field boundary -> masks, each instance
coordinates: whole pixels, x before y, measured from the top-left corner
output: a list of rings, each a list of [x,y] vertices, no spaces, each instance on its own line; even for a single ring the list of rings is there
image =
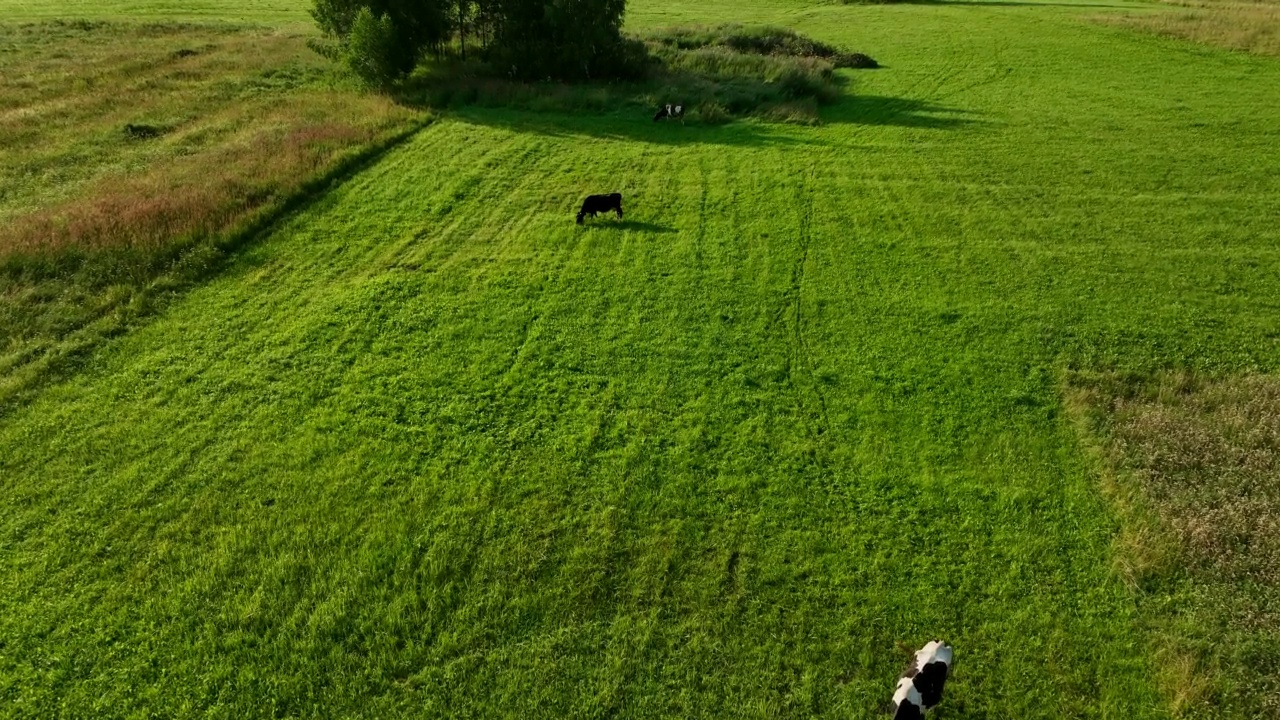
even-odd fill
[[[7,377],[0,378],[0,420],[24,406],[44,388],[70,376],[98,350],[112,339],[141,326],[164,311],[169,304],[204,282],[216,277],[233,264],[241,251],[265,238],[294,216],[312,206],[326,195],[373,166],[387,154],[411,139],[436,121],[434,114],[413,122],[406,128],[339,161],[328,171],[301,184],[297,191],[253,213],[237,227],[207,242],[198,244],[186,250],[173,262],[169,271],[153,279],[143,291],[142,302],[132,304],[146,309],[123,318],[117,313],[107,313],[70,334],[56,347],[38,359],[15,368]]]
[[[1268,660],[1276,619],[1273,587],[1275,546],[1263,541],[1277,505],[1273,479],[1267,482],[1276,457],[1274,410],[1280,391],[1274,376],[1252,373],[1222,376],[1166,371],[1150,375],[1098,372],[1067,373],[1062,381],[1064,404],[1079,439],[1080,449],[1119,523],[1112,546],[1112,571],[1131,592],[1156,667],[1155,677],[1174,717],[1273,716],[1275,707],[1264,667],[1275,666]]]

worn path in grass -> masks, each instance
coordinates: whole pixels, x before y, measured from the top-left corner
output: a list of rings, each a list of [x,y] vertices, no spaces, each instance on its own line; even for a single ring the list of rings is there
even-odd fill
[[[1280,65],[1078,22],[1075,10],[970,6],[790,9],[764,2],[751,19],[776,19],[874,56],[889,68],[857,75],[851,96],[817,129],[741,124],[715,129],[650,124],[647,118],[570,116],[478,110],[436,124],[247,252],[234,268],[99,355],[90,368],[0,423],[0,699],[7,714],[223,713],[229,716],[876,717],[911,644],[941,635],[958,644],[960,661],[939,718],[1161,717],[1160,699],[1128,593],[1108,570],[1114,523],[1060,410],[1056,372],[1067,364],[1138,369],[1177,365],[1220,371],[1276,368],[1280,189]],[[628,218],[575,228],[570,217],[584,192],[623,191]]]

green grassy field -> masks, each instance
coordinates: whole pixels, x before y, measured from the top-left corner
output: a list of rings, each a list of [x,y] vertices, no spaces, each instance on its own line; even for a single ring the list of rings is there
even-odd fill
[[[718,128],[654,124],[644,117],[466,109],[440,120],[244,252],[229,270],[94,355],[86,368],[0,420],[0,712],[11,716],[422,717],[878,717],[911,646],[940,635],[957,645],[957,668],[936,718],[1159,718],[1169,714],[1144,610],[1111,566],[1118,520],[1061,401],[1063,370],[1275,372],[1280,348],[1280,128],[1280,64],[1084,21],[1111,6],[978,3],[861,7],[774,0],[636,0],[633,26],[734,20],[778,22],[876,58],[886,69],[858,75],[820,128],[741,122]],[[628,218],[576,228],[571,215],[586,192],[624,192]],[[303,12],[227,0],[226,10],[186,5],[180,13],[303,23]],[[1258,718],[1258,698],[1222,691],[1190,715]],[[2,1],[8,18],[53,14],[52,6]]]
[[[0,0],[0,18],[6,21],[28,22],[42,20],[71,18],[101,20],[182,21],[201,21],[215,23],[256,23],[280,26],[309,24],[308,3],[303,0],[154,0]]]

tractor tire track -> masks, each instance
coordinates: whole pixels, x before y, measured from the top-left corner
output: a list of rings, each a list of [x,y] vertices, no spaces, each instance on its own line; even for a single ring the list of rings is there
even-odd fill
[[[701,184],[698,229],[694,244],[694,257],[695,267],[700,273],[705,269],[704,248],[706,237],[708,216],[707,205],[710,184],[709,179],[709,172],[704,159],[699,164],[699,168]]]
[[[790,293],[792,334],[791,343],[791,356],[788,361],[788,378],[796,392],[802,415],[806,414],[799,385],[796,381],[797,369],[808,374],[810,384],[818,403],[818,429],[812,433],[815,441],[830,436],[830,422],[826,399],[817,381],[812,352],[805,330],[806,319],[803,307],[803,293],[812,242],[813,200],[808,188],[812,183],[800,182],[798,203],[801,209],[799,233],[801,247],[798,259],[793,267]]]
[[[800,210],[797,234],[799,247],[791,267],[789,282],[767,324],[765,332],[770,336],[779,330],[786,342],[786,357],[783,372],[786,384],[796,404],[798,415],[807,435],[816,442],[824,442],[830,435],[830,424],[826,398],[817,383],[811,348],[805,330],[807,319],[803,306],[803,295],[812,242],[813,201],[808,189],[812,184],[803,180],[797,187],[795,204]],[[811,389],[816,400],[806,400],[807,386]]]

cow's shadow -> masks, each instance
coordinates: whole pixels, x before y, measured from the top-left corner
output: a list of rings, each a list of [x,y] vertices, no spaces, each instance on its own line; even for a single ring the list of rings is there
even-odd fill
[[[635,232],[647,234],[669,234],[679,232],[676,228],[659,224],[628,219],[620,221],[604,221],[596,223],[590,223],[584,226],[597,229],[627,232]]]

